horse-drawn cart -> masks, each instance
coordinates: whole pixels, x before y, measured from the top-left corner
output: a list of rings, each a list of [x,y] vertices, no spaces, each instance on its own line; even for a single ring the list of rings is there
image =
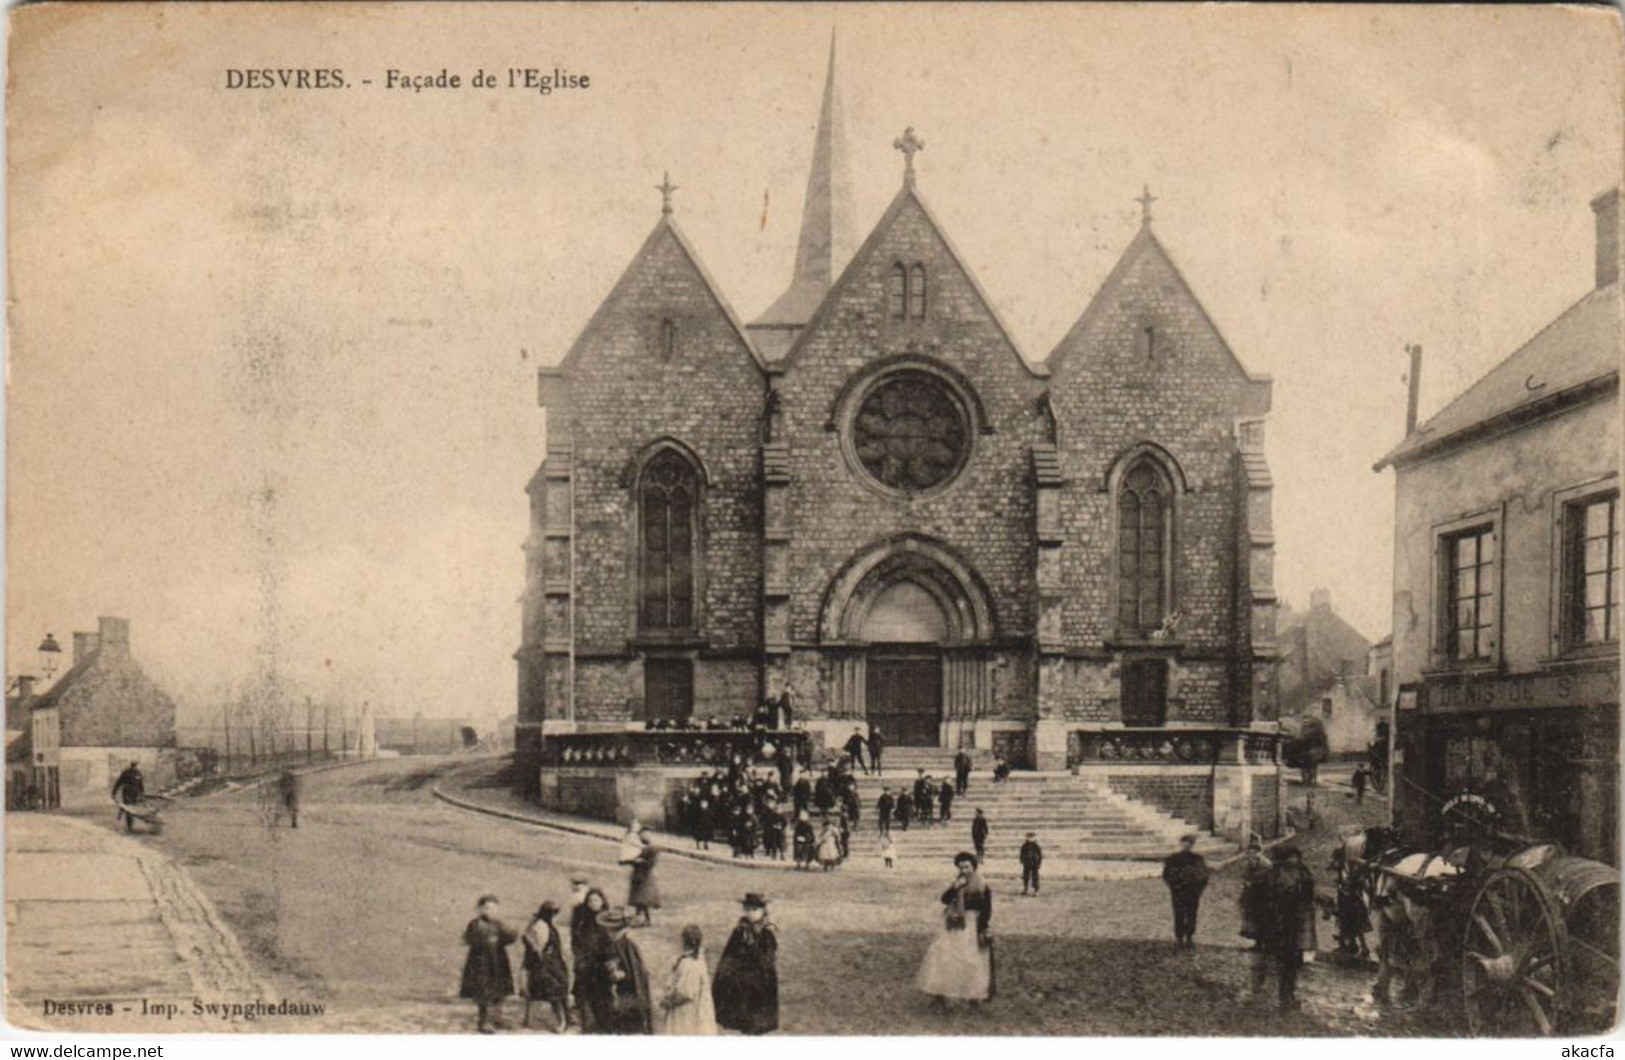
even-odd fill
[[[1619,984],[1619,873],[1607,864],[1568,855],[1559,844],[1523,841],[1477,842],[1442,856],[1402,845],[1390,829],[1370,828],[1346,839],[1342,860],[1360,877],[1379,934],[1377,999],[1385,1003],[1392,979],[1403,978],[1406,997],[1425,1004],[1457,999],[1466,1031],[1472,1035],[1522,1037],[1604,1032],[1615,1022]]]

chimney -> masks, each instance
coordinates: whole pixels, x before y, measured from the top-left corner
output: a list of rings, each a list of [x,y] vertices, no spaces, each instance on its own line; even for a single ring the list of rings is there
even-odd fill
[[[17,679],[18,699],[20,703],[33,697],[36,678],[30,675],[19,675]]]
[[[1408,394],[1406,421],[1406,436],[1408,437],[1415,432],[1417,426],[1422,358],[1422,348],[1420,344],[1407,344],[1406,350],[1409,355]]]
[[[99,646],[99,637],[97,633],[81,632],[74,632],[73,637],[72,664],[77,665],[89,656],[97,651]]]
[[[98,634],[99,650],[109,655],[129,655],[129,624],[127,618],[101,617],[98,620]]]
[[[1329,609],[1331,605],[1331,594],[1329,590],[1321,588],[1312,590],[1311,595],[1311,609],[1316,611]]]
[[[1619,190],[1616,186],[1592,199],[1591,206],[1595,214],[1596,234],[1595,260],[1596,288],[1602,288],[1618,282],[1620,273],[1620,245]]]

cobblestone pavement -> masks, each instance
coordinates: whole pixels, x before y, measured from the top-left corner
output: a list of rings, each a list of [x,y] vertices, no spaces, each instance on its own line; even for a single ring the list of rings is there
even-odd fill
[[[676,955],[678,930],[689,922],[702,927],[713,962],[738,915],[737,898],[747,890],[766,891],[781,935],[782,1028],[793,1034],[1171,1034],[1324,1035],[1405,1033],[1407,1029],[1366,1002],[1370,974],[1317,963],[1302,978],[1303,1011],[1282,1017],[1271,1004],[1242,1002],[1250,954],[1239,945],[1235,870],[1219,872],[1205,902],[1194,951],[1172,946],[1167,896],[1159,880],[1052,879],[1038,898],[1024,898],[1005,881],[995,879],[999,997],[984,1009],[934,1013],[913,987],[914,971],[940,924],[938,896],[952,870],[945,865],[938,877],[851,872],[767,872],[667,856],[656,871],[665,900],[652,927],[634,932],[657,984]],[[571,872],[585,871],[619,901],[627,881],[612,843],[458,809],[433,799],[433,788],[468,760],[400,759],[310,777],[298,831],[272,826],[255,793],[241,792],[177,805],[164,835],[141,841],[144,849],[168,855],[212,900],[260,982],[253,993],[227,995],[324,1007],[320,1018],[269,1014],[234,1026],[255,1031],[450,1033],[472,1031],[472,1008],[455,997],[463,952],[458,940],[477,896],[489,890],[504,898],[503,917],[519,925],[543,898],[564,902]]]

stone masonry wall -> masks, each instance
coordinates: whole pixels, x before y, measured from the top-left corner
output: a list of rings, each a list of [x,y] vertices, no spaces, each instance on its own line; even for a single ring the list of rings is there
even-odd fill
[[[784,422],[791,453],[790,510],[795,514],[789,564],[792,642],[815,642],[828,587],[844,565],[862,551],[899,534],[919,534],[944,544],[983,580],[996,612],[998,638],[1030,641],[1035,625],[1033,500],[1029,451],[1043,436],[1035,401],[1043,386],[1008,342],[918,202],[905,193],[887,224],[852,267],[846,281],[789,360],[782,383]],[[844,451],[839,426],[846,403],[837,398],[858,399],[866,385],[865,374],[893,358],[916,358],[964,377],[985,414],[987,431],[974,433],[969,461],[947,488],[902,498],[879,489]],[[897,262],[925,265],[928,279],[927,312],[924,320],[892,321],[888,305],[888,280]],[[1020,713],[1030,713],[1031,677],[1024,672],[1009,682],[1025,700]]]

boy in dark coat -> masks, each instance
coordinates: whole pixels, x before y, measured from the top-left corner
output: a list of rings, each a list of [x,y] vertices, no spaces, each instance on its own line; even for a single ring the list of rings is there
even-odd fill
[[[882,775],[882,756],[885,745],[883,734],[878,727],[871,727],[868,742],[870,764],[876,776]]]
[[[985,849],[990,827],[982,809],[977,807],[971,828],[971,836],[978,865],[986,865]]]
[[[727,942],[715,972],[712,991],[718,1025],[749,1035],[767,1034],[779,1028],[779,988],[776,964],[777,946],[776,930],[766,919],[766,901],[760,894],[748,893],[742,901],[744,913]]]
[[[967,792],[969,779],[972,771],[972,760],[966,751],[960,750],[954,757],[955,783],[956,793],[962,795]]]
[[[1027,832],[1019,853],[1019,858],[1023,872],[1023,896],[1028,895],[1030,886],[1033,897],[1039,893],[1040,877],[1040,869],[1043,858],[1042,850],[1033,832]]]
[[[864,755],[866,742],[861,730],[854,730],[853,734],[848,738],[843,748],[846,754],[850,757],[853,764],[861,769],[867,775],[870,771]]]
[[[952,805],[955,795],[955,787],[945,781],[940,788],[938,796],[940,811],[940,818],[945,824],[951,820]]]
[[[913,801],[906,787],[897,796],[895,813],[902,830],[907,831],[914,811]]]
[[[889,788],[885,788],[876,803],[877,817],[877,834],[881,836],[889,835],[892,815],[896,802]]]
[[[497,920],[498,900],[494,895],[486,894],[478,900],[478,916],[468,923],[462,939],[468,950],[462,973],[460,997],[476,1002],[479,1034],[492,1034],[497,1028],[505,1026],[500,1017],[501,1006],[504,999],[515,992],[511,965],[506,948],[516,942],[519,934]]]
[[[1172,902],[1176,945],[1193,947],[1200,899],[1210,874],[1204,858],[1193,850],[1198,837],[1192,833],[1180,838],[1180,849],[1165,859],[1162,877],[1169,889]]]

